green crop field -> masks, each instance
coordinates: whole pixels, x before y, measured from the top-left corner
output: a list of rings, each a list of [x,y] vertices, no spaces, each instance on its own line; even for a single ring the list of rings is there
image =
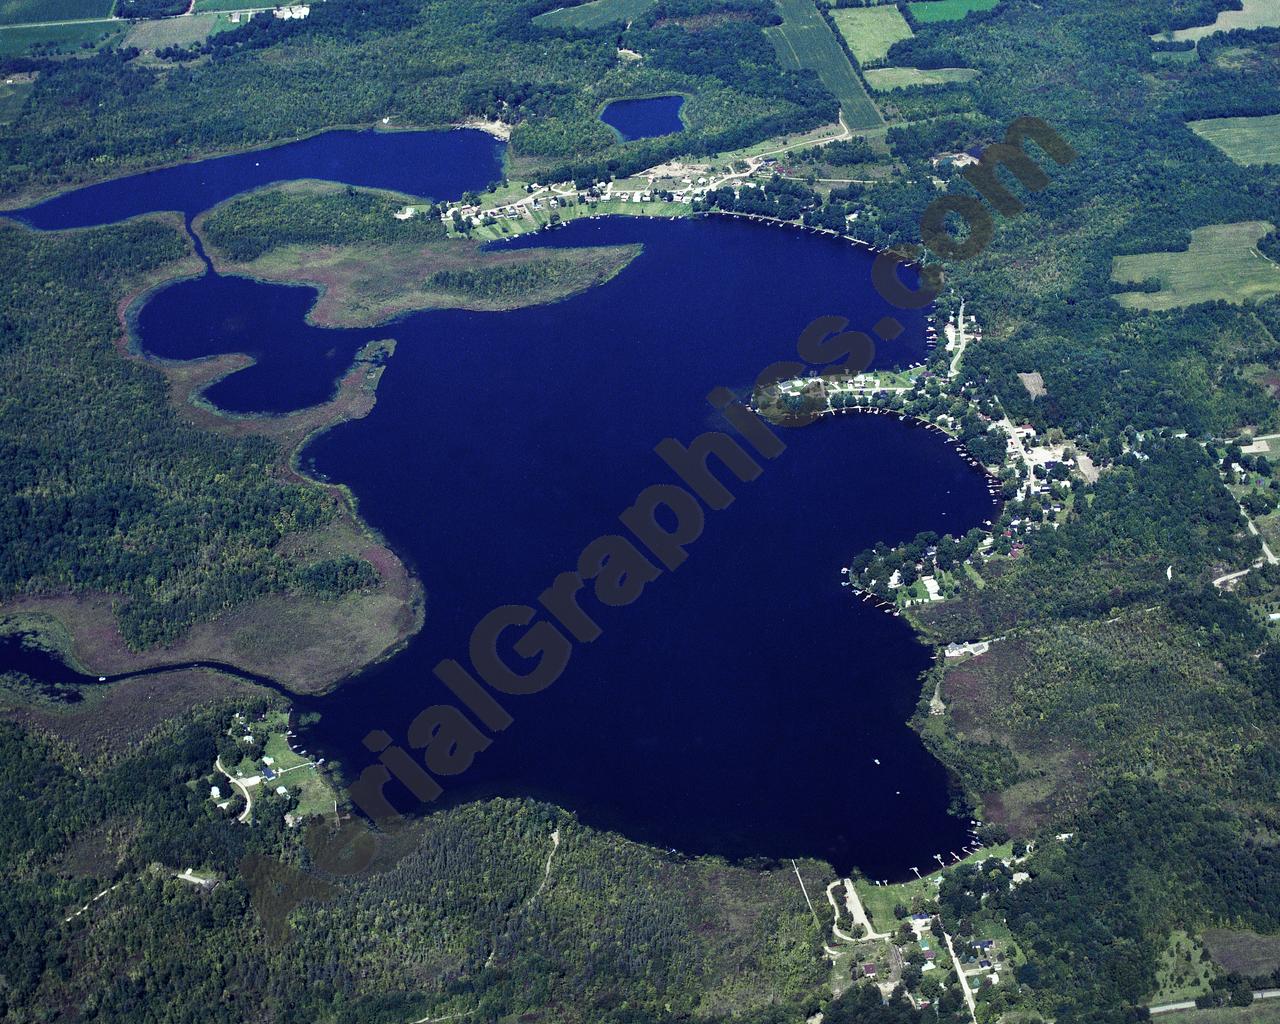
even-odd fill
[[[0,0],[0,25],[6,25],[100,18],[111,16],[114,0]]]
[[[858,62],[863,66],[883,59],[894,42],[911,37],[913,33],[895,5],[867,8],[836,9],[832,12],[835,22]]]
[[[27,53],[37,46],[49,47],[59,52],[70,52],[80,49],[83,43],[96,44],[109,41],[123,32],[124,22],[89,22],[37,27],[0,27],[0,57],[20,56]]]
[[[1280,114],[1252,117],[1229,117],[1189,122],[1189,127],[1201,137],[1226,153],[1232,160],[1242,164],[1257,164],[1280,163]]]
[[[968,82],[978,75],[978,70],[965,68],[921,69],[909,67],[870,68],[863,73],[868,83],[874,91],[886,91],[919,85],[924,86]]]
[[[532,23],[540,27],[553,28],[595,29],[613,22],[626,22],[642,14],[654,5],[657,0],[593,0],[587,3],[555,9],[535,17]]]
[[[1221,11],[1212,24],[1156,34],[1152,38],[1164,40],[1189,40],[1196,41],[1212,34],[1240,29],[1247,30],[1280,26],[1280,0],[1243,0],[1242,10]]]
[[[1260,301],[1280,293],[1280,266],[1263,256],[1256,248],[1258,240],[1273,229],[1270,224],[1258,221],[1206,226],[1193,231],[1188,251],[1117,256],[1113,260],[1112,281],[1134,284],[1150,278],[1159,279],[1160,290],[1153,292],[1123,292],[1113,296],[1124,307],[1161,310],[1216,300],[1232,302]]]
[[[827,23],[810,0],[777,0],[784,24],[766,30],[773,43],[783,66],[795,69],[809,68],[816,72],[825,86],[839,102],[846,125],[854,129],[877,127],[884,122]]]
[[[960,20],[972,11],[985,11],[995,7],[999,0],[923,0],[923,2],[912,2],[908,6],[912,16],[921,23],[927,23]]]

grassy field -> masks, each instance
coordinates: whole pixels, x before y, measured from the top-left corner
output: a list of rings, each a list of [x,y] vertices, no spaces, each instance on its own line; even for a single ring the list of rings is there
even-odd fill
[[[1230,117],[1188,122],[1190,128],[1199,136],[1222,150],[1230,158],[1240,164],[1257,164],[1280,163],[1280,114],[1254,117]]]
[[[784,66],[795,69],[808,68],[816,71],[825,86],[839,102],[845,122],[851,129],[878,127],[884,122],[828,25],[810,0],[777,0],[784,20],[783,25],[766,29]]]
[[[11,79],[0,81],[0,124],[10,124],[16,119],[27,99],[34,85],[34,80],[29,77],[25,77],[21,80]]]
[[[0,0],[0,25],[98,18],[105,18],[111,16],[114,0]]]
[[[242,10],[249,8],[264,7],[270,6],[270,4],[256,0],[196,0],[195,7],[195,13],[216,12]]]
[[[1254,29],[1271,26],[1280,26],[1280,0],[1243,0],[1242,10],[1221,11],[1212,24],[1156,34],[1151,38],[1196,41],[1212,34],[1239,29]]]
[[[920,879],[889,886],[877,886],[862,879],[857,880],[856,885],[859,896],[870,919],[877,932],[892,931],[899,923],[893,914],[894,907],[900,903],[909,907],[914,897],[930,898],[936,896],[944,870],[936,870]],[[959,863],[979,862],[992,857],[1002,859],[1012,857],[1012,843],[982,850]]]
[[[863,66],[883,59],[894,42],[912,37],[913,33],[896,6],[886,5],[876,7],[839,9],[832,12],[835,22],[858,62]]]
[[[262,775],[270,758],[270,767],[276,778],[268,781],[264,776],[259,788],[252,790],[256,799],[259,793],[274,791],[283,785],[296,800],[291,812],[304,817],[309,815],[332,816],[335,810],[335,792],[310,757],[294,751],[290,745],[290,740],[285,734],[289,727],[289,713],[284,711],[268,711],[264,721],[241,722],[238,727],[256,739],[250,753],[233,768],[224,764],[235,774],[247,776]]]
[[[1160,290],[1153,292],[1121,292],[1113,297],[1124,307],[1160,310],[1217,300],[1236,302],[1260,301],[1280,293],[1280,266],[1261,255],[1256,248],[1256,242],[1273,228],[1266,222],[1248,221],[1234,224],[1206,226],[1193,231],[1188,251],[1118,256],[1113,259],[1112,281],[1133,284],[1153,277],[1160,281]]]
[[[876,91],[887,91],[915,86],[940,85],[970,81],[980,73],[976,69],[960,68],[922,69],[907,67],[890,67],[865,70],[864,75],[871,88]]]
[[[533,20],[533,24],[546,28],[594,29],[613,22],[626,22],[646,12],[657,0],[592,0],[587,3],[559,8],[537,16]]]
[[[1161,954],[1157,966],[1157,991],[1150,1001],[1155,1004],[1192,1000],[1197,996],[1209,990],[1209,982],[1216,972],[1208,961],[1201,958],[1203,949],[1202,945],[1184,931],[1179,930],[1172,933],[1168,944]]]
[[[211,35],[235,27],[230,21],[229,16],[212,13],[203,13],[187,17],[142,21],[132,26],[124,40],[124,45],[147,52],[171,46],[186,46],[203,41]]]
[[[0,58],[23,55],[38,46],[52,49],[58,52],[70,52],[83,48],[83,44],[103,45],[112,41],[124,31],[124,23],[102,22],[84,23],[24,28],[0,27]]]
[[[924,2],[913,2],[908,5],[911,14],[918,22],[925,23],[959,20],[972,11],[985,11],[995,7],[999,0],[924,0]]]
[[[1159,1015],[1158,1020],[1163,1024],[1280,1024],[1280,1000],[1276,999],[1257,1001],[1252,1006],[1241,1008],[1225,1008],[1205,1010],[1191,1010]]]

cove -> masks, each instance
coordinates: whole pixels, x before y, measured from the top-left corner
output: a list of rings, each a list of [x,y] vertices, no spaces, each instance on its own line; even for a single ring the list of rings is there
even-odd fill
[[[683,131],[685,126],[680,114],[685,101],[684,96],[673,95],[642,99],[611,101],[601,113],[600,119],[614,130],[622,141],[661,136]]]
[[[480,189],[501,177],[504,145],[485,133],[468,129],[442,132],[414,131],[331,131],[283,145],[163,168],[78,188],[7,215],[40,229],[68,229],[106,224],[157,211],[180,211],[186,220],[234,195],[283,180],[314,178],[367,187],[386,189],[438,200],[459,198],[464,191]]]
[[[373,760],[361,740],[377,728],[405,747],[408,722],[431,704],[457,702],[430,672],[442,657],[466,660],[469,631],[499,604],[529,604],[599,534],[623,531],[616,517],[649,484],[677,481],[651,448],[667,435],[684,441],[724,424],[703,397],[720,384],[744,394],[763,367],[794,356],[798,334],[816,315],[842,315],[862,327],[893,311],[908,329],[876,357],[879,365],[912,363],[925,353],[920,316],[888,309],[870,285],[870,254],[838,240],[727,219],[668,221],[610,218],[584,221],[516,244],[549,247],[642,243],[643,254],[612,281],[560,303],[503,313],[424,311],[366,331],[327,331],[304,324],[308,291],[208,275],[163,289],[137,315],[137,341],[146,351],[174,359],[250,347],[260,362],[226,378],[207,396],[229,410],[280,412],[326,397],[356,347],[371,338],[395,337],[398,344],[370,415],[321,434],[301,455],[312,473],[350,485],[363,515],[414,565],[427,591],[426,627],[403,652],[322,697],[296,699],[298,710],[320,714],[304,738],[352,778]],[[749,484],[721,472],[737,500],[708,520],[685,565],[650,584],[635,605],[590,608],[604,635],[576,649],[564,677],[542,694],[502,700],[515,720],[463,775],[443,778],[449,802],[516,793],[552,800],[593,824],[685,853],[751,857],[815,856],[894,880],[967,843],[968,823],[950,814],[947,775],[907,726],[930,655],[904,622],[857,602],[840,585],[840,567],[866,545],[904,540],[925,529],[962,533],[993,514],[985,482],[938,434],[891,418],[850,415],[781,434],[789,448]],[[386,791],[409,811],[413,803],[395,782]]]

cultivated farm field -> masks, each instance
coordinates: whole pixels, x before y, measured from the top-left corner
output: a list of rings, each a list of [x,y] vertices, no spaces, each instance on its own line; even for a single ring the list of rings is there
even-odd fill
[[[862,66],[882,60],[894,42],[912,37],[913,33],[896,6],[888,5],[868,8],[849,8],[833,10],[832,14],[836,24],[857,60]]]
[[[5,25],[100,18],[111,16],[114,0],[0,0],[0,25]]]
[[[35,27],[0,27],[0,57],[23,55],[38,47],[57,52],[71,52],[81,49],[83,43],[99,45],[122,33],[124,22],[98,21],[94,22],[74,22]]]
[[[911,14],[918,22],[925,23],[959,20],[972,11],[985,11],[995,7],[999,0],[923,0],[923,2],[913,2],[908,5]]]
[[[1117,293],[1114,297],[1124,307],[1160,310],[1218,300],[1233,302],[1260,301],[1280,293],[1280,266],[1262,255],[1256,248],[1258,240],[1273,229],[1269,223],[1258,221],[1247,221],[1233,224],[1211,225],[1193,230],[1189,248],[1185,251],[1116,256],[1113,260],[1112,281],[1135,284],[1153,278],[1160,280],[1160,290],[1151,292],[1137,291]]]
[[[939,85],[968,82],[977,76],[979,72],[975,69],[961,68],[923,69],[908,67],[870,68],[864,72],[865,79],[874,91],[886,91],[914,86]]]
[[[810,0],[777,0],[784,19],[783,25],[766,29],[784,66],[794,69],[808,68],[816,71],[825,86],[839,102],[847,126],[854,129],[877,127],[882,124],[882,119],[829,26]]]
[[[532,22],[540,27],[553,28],[594,29],[613,22],[626,22],[642,14],[654,5],[657,0],[591,0],[591,2],[558,8],[535,17]]]
[[[1240,164],[1257,164],[1280,163],[1280,114],[1251,117],[1227,117],[1188,122],[1189,127],[1199,136],[1219,148],[1230,158]]]
[[[1220,11],[1212,24],[1167,32],[1158,33],[1151,38],[1163,40],[1189,40],[1196,41],[1212,34],[1240,29],[1254,29],[1272,26],[1280,26],[1280,0],[1243,0],[1242,9]]]

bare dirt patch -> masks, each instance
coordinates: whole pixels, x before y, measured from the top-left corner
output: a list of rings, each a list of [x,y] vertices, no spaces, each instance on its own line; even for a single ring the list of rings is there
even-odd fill
[[[1023,373],[1019,372],[1017,375],[1024,387],[1032,398],[1035,399],[1046,396],[1048,393],[1042,375],[1038,372]]]

